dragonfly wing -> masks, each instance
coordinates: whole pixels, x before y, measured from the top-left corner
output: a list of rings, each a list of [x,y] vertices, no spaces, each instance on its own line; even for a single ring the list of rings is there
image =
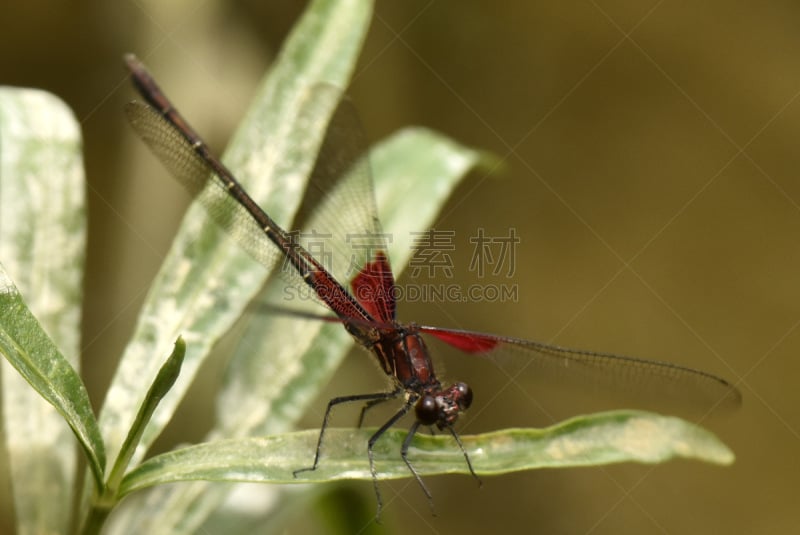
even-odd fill
[[[741,405],[741,394],[735,386],[721,378],[706,372],[670,363],[608,353],[571,349],[534,341],[454,329],[420,326],[419,330],[465,352],[481,355],[502,365],[509,360],[514,360],[521,369],[530,370],[539,380],[586,389],[596,388],[617,390],[623,397],[646,400],[663,400],[664,406],[687,408],[694,412],[721,408],[732,409]]]
[[[300,236],[300,243],[319,258],[323,265],[345,286],[367,267],[381,250],[385,253],[389,241],[382,231],[378,217],[365,136],[357,112],[349,98],[341,96],[341,90],[329,85],[321,84],[314,87],[313,91],[328,94],[339,100],[339,104],[331,119],[308,185],[295,226],[304,229]]]
[[[280,278],[299,292],[285,294],[302,296],[294,306],[303,307],[307,297],[318,303],[323,302],[306,283],[302,276],[289,262],[282,249],[272,242],[264,230],[269,217],[257,206],[246,207],[231,196],[228,187],[234,178],[228,169],[209,153],[207,148],[173,108],[174,120],[179,121],[192,135],[188,136],[150,105],[133,101],[126,106],[126,114],[134,130],[170,172],[202,205],[212,219],[255,259],[270,270],[281,262]],[[322,193],[329,186],[340,192],[329,197],[310,195],[312,203],[320,202],[321,209],[310,222],[315,228],[330,229],[338,235],[330,241],[335,244],[341,236],[361,233],[378,227],[368,163],[359,163],[355,147],[363,141],[350,142],[344,132],[354,127],[349,116],[356,113],[351,111],[335,113],[321,149],[309,191]],[[297,121],[311,124],[319,116],[318,107],[331,99],[339,100],[342,94],[331,86],[314,86],[303,102]],[[287,232],[272,224],[273,232],[293,244],[304,247],[317,266],[329,267],[324,249],[318,248],[313,236]],[[356,273],[366,262],[353,259],[339,248],[336,264],[340,266],[345,262],[356,262]],[[341,312],[352,298],[343,294]],[[364,320],[363,312],[355,310],[352,316]],[[338,176],[352,168],[343,180]],[[344,284],[336,290],[348,293]],[[334,279],[341,281],[350,280],[338,278],[334,272]],[[340,143],[346,143],[348,148],[340,148]],[[326,273],[319,276],[330,279]]]
[[[395,318],[396,312],[395,288],[393,275],[387,258],[383,252],[379,252],[373,261],[368,262],[353,280],[352,287],[355,297],[362,306],[373,318],[387,325],[391,325]]]
[[[227,194],[223,175],[227,170],[214,170],[182,134],[153,108],[141,102],[133,101],[126,105],[125,110],[128,120],[137,134],[174,177],[201,203],[211,218],[231,236],[246,251],[255,259],[268,268],[273,267],[282,254],[270,240],[246,209]]]

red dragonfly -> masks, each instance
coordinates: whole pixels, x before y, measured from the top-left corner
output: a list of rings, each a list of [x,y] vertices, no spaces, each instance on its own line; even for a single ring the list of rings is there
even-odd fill
[[[367,451],[380,514],[382,505],[373,455],[373,447],[382,435],[413,408],[415,418],[399,454],[429,500],[433,498],[408,456],[409,444],[421,425],[448,431],[463,453],[469,470],[477,478],[453,424],[473,402],[472,389],[463,381],[444,386],[437,377],[423,335],[429,335],[467,353],[489,355],[510,350],[524,355],[539,367],[555,369],[571,374],[605,377],[643,378],[648,387],[654,384],[669,389],[680,384],[680,391],[709,401],[711,405],[738,405],[742,396],[732,384],[711,374],[669,363],[591,351],[574,350],[543,343],[483,333],[399,322],[396,318],[395,282],[386,252],[380,247],[364,248],[364,256],[348,290],[330,270],[298,240],[298,234],[285,231],[263,211],[169,101],[138,59],[131,55],[124,57],[135,87],[147,103],[129,102],[125,111],[135,131],[176,178],[199,199],[208,212],[249,254],[270,268],[278,260],[284,261],[283,277],[296,287],[305,289],[336,315],[336,319],[301,312],[296,315],[340,322],[352,337],[376,358],[383,371],[394,380],[394,391],[342,396],[330,400],[325,413],[312,466],[295,470],[294,475],[318,468],[325,433],[333,407],[342,403],[363,402],[360,424],[367,409],[391,399],[404,398],[401,408],[368,440]],[[319,196],[322,204],[320,212],[328,212],[327,224],[365,236],[381,236],[368,167],[355,169],[360,142],[358,125],[349,124],[352,117],[341,104],[333,119],[308,188],[307,197]],[[348,206],[344,211],[326,201],[335,196]],[[354,178],[340,183],[337,176],[347,169]],[[336,129],[342,129],[346,136],[330,135]]]

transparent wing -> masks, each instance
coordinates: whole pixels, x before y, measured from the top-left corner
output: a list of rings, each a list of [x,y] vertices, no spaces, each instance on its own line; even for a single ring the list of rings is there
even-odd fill
[[[373,183],[366,146],[364,131],[352,102],[345,97],[339,99],[339,104],[330,122],[308,185],[298,218],[298,227],[303,228],[299,243],[312,252],[335,277],[350,288],[350,283],[363,268],[374,259],[379,251],[386,252],[390,237],[383,234],[377,214]],[[314,90],[335,93],[340,96],[339,90],[331,86],[317,85]]]
[[[349,283],[378,249],[385,250],[377,217],[369,163],[364,150],[364,136],[352,104],[346,100],[340,100],[341,92],[332,86],[320,85],[313,88],[307,102],[318,102],[328,98],[341,102],[332,118],[318,156],[300,211],[300,220],[305,219],[305,231],[286,232],[279,227],[255,204],[246,206],[230,195],[231,173],[214,157],[197,150],[198,138],[194,141],[150,105],[133,101],[126,106],[127,117],[135,131],[171,173],[203,205],[210,217],[236,241],[250,255],[269,269],[280,265],[279,276],[288,284],[296,288],[304,299],[292,306],[300,306],[310,297],[317,302],[321,302],[263,229],[269,223],[286,239],[300,246],[349,291]],[[176,118],[184,124],[181,117],[174,112]],[[302,113],[298,121],[306,121]]]
[[[125,109],[129,122],[138,135],[168,170],[203,206],[211,218],[237,242],[246,252],[269,269],[283,256],[250,213],[232,197],[227,194],[225,183],[219,171],[215,171],[196,151],[185,137],[157,111],[148,105],[135,101],[127,104]]]
[[[515,375],[523,372],[534,375],[540,381],[588,390],[598,389],[631,398],[646,400],[670,408],[679,408],[694,412],[738,408],[741,404],[741,392],[727,381],[710,373],[670,363],[607,353],[571,349],[534,341],[454,329],[420,326],[419,330],[463,351],[485,357],[505,368],[512,367]]]

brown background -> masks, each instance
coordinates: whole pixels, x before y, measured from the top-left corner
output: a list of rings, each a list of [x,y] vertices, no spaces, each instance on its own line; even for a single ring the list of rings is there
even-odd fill
[[[439,516],[432,518],[421,492],[406,480],[386,485],[385,531],[400,533],[503,532],[581,533],[789,533],[800,526],[797,509],[800,447],[800,243],[800,151],[800,7],[794,2],[479,2],[415,0],[379,3],[351,90],[370,138],[375,141],[406,125],[427,125],[467,145],[487,149],[503,159],[504,171],[490,177],[478,171],[464,181],[441,213],[437,228],[455,230],[458,247],[453,254],[459,283],[477,282],[469,269],[469,238],[479,226],[498,236],[513,227],[520,237],[515,276],[521,299],[515,303],[413,303],[400,307],[401,318],[489,331],[676,362],[720,374],[737,383],[745,399],[741,411],[706,422],[737,454],[737,463],[727,469],[683,460],[655,467],[633,465],[525,473],[485,479],[481,490],[466,476],[428,478]],[[0,16],[0,84],[45,88],[67,100],[83,126],[89,187],[90,231],[83,334],[83,371],[97,408],[132,327],[140,302],[168,246],[187,199],[130,134],[120,109],[132,96],[119,60],[123,52],[137,52],[213,146],[223,147],[265,69],[302,8],[299,2],[122,2],[13,2]],[[540,424],[596,408],[555,387],[547,394],[516,387],[486,363],[445,357],[446,376],[471,381],[476,393],[475,408],[459,426],[464,433]],[[180,420],[158,443],[161,448],[203,437],[211,370],[181,409]],[[343,394],[381,384],[379,374],[358,355],[350,358],[327,392]],[[369,483],[353,483],[326,503],[348,508],[359,502],[369,518],[374,503]],[[324,531],[325,521],[305,516],[302,525],[290,519],[287,532]],[[303,425],[316,426],[323,398]],[[7,504],[8,486],[5,477],[0,493]]]

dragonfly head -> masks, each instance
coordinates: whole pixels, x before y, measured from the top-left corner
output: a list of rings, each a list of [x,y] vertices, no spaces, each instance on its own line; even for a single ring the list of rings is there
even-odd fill
[[[459,413],[470,407],[472,400],[472,391],[468,385],[462,382],[458,382],[443,390],[439,389],[426,393],[416,402],[415,409],[417,420],[424,425],[436,425],[440,429],[450,426],[457,420]]]

